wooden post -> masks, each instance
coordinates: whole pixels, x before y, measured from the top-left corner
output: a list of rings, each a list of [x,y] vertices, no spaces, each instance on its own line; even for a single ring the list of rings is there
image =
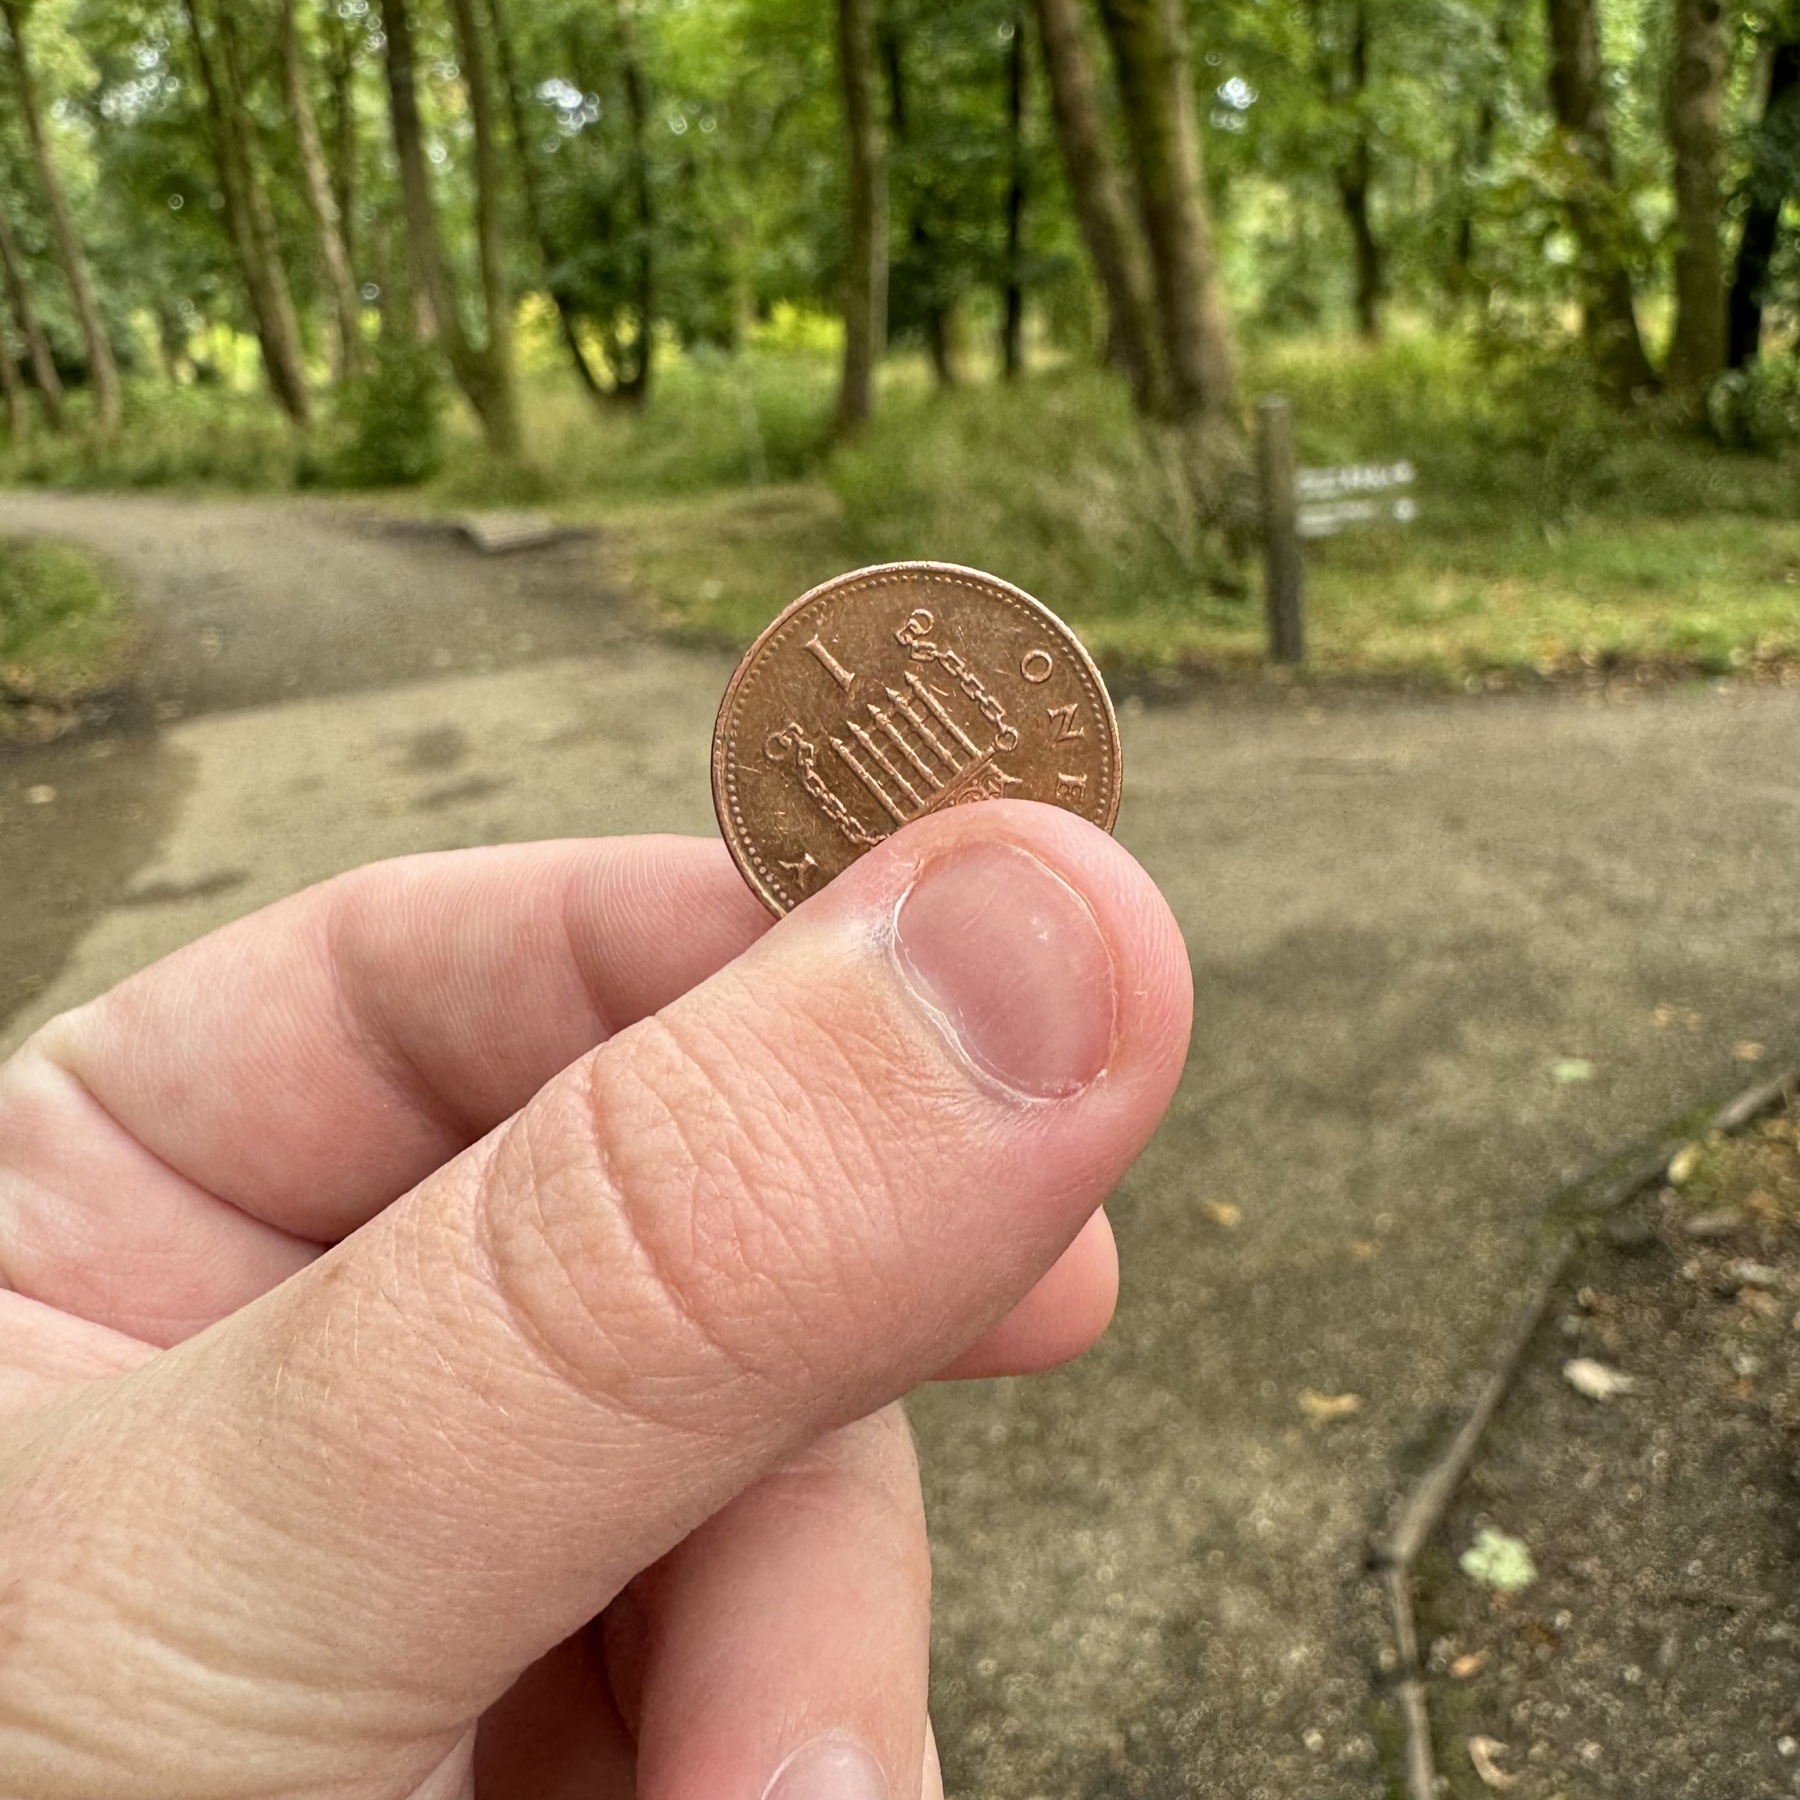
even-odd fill
[[[1285,397],[1267,397],[1257,403],[1258,468],[1261,501],[1269,655],[1277,663],[1298,664],[1304,660],[1303,568],[1298,530],[1291,409]]]

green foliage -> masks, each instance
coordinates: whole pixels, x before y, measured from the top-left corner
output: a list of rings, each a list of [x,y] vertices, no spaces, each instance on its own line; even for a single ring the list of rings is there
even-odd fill
[[[397,337],[381,339],[370,371],[346,383],[339,398],[338,419],[344,438],[324,462],[324,476],[333,485],[360,487],[412,486],[432,478],[444,464],[444,441],[442,425],[443,384],[438,354],[430,348]]]
[[[112,672],[123,636],[123,617],[112,587],[92,557],[73,546],[39,540],[0,540],[0,699],[56,703],[74,699],[98,685]]]
[[[303,446],[265,398],[209,385],[178,387],[164,383],[136,382],[127,386],[125,428],[113,441],[101,441],[75,431],[59,437],[41,433],[0,453],[0,479],[25,484],[82,488],[203,487],[249,492],[291,487],[301,475]]]
[[[1770,456],[1800,445],[1800,366],[1793,358],[1759,358],[1744,367],[1727,373],[1714,386],[1708,399],[1708,421],[1722,443]]]

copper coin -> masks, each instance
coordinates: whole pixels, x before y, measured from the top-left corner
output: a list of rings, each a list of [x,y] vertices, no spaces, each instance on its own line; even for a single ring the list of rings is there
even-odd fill
[[[715,729],[712,771],[715,808],[725,840],[747,882],[771,910],[784,914],[905,823],[948,806],[1001,797],[1054,802],[1110,831],[1120,803],[1121,755],[1115,714],[1095,664],[1069,628],[1033,597],[990,574],[949,564],[910,561],[848,573],[813,589],[780,613],[749,649],[726,690]]]

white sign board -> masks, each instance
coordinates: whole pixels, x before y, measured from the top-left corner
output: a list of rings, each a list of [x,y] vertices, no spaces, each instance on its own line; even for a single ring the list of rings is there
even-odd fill
[[[1415,477],[1415,467],[1408,461],[1323,468],[1300,468],[1296,472],[1298,534],[1305,540],[1329,537],[1349,526],[1374,523],[1410,524],[1417,516],[1417,502],[1409,492]]]

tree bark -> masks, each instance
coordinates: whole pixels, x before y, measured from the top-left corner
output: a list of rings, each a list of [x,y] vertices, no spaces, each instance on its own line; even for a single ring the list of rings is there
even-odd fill
[[[1790,188],[1789,172],[1800,141],[1800,20],[1790,24],[1772,48],[1762,120],[1756,137],[1739,246],[1728,301],[1727,361],[1732,368],[1743,366],[1759,354],[1766,284],[1778,241],[1781,213]]]
[[[0,334],[0,394],[4,399],[9,437],[15,446],[25,441],[30,430],[30,410],[22,376],[9,343]]]
[[[59,259],[86,347],[95,404],[95,423],[100,436],[111,436],[118,430],[122,415],[121,392],[116,362],[94,294],[86,257],[44,127],[25,30],[28,0],[0,0],[0,16],[4,17],[8,32],[19,108],[49,211]]]
[[[356,234],[357,162],[358,147],[354,98],[355,50],[346,20],[341,18],[331,0],[321,0],[320,16],[326,49],[327,88],[330,104],[328,140],[331,187],[347,262],[353,272],[358,266]]]
[[[61,431],[64,420],[64,390],[47,337],[31,299],[23,256],[9,216],[0,204],[0,268],[15,321],[24,342],[45,417],[51,432]]]
[[[924,272],[921,288],[921,306],[928,353],[939,388],[954,389],[959,383],[954,295],[946,299],[936,282],[936,270],[941,266],[934,220],[934,197],[928,180],[915,195],[907,235],[915,267]],[[889,93],[888,146],[891,159],[907,155],[910,113],[904,49],[901,34],[889,23],[876,32],[880,58],[886,69]]]
[[[1729,63],[1729,40],[1723,0],[1676,0],[1673,57],[1668,98],[1668,131],[1672,155],[1677,237],[1674,259],[1675,321],[1664,376],[1670,388],[1696,406],[1726,365],[1726,290],[1722,236],[1724,144],[1722,122]]]
[[[1546,0],[1550,47],[1548,93],[1562,143],[1577,165],[1578,177],[1568,200],[1569,219],[1579,245],[1583,337],[1598,371],[1621,404],[1655,386],[1655,375],[1645,352],[1636,316],[1630,271],[1622,251],[1601,55],[1597,0]]]
[[[1336,69],[1328,64],[1322,72],[1327,102],[1354,115],[1351,140],[1334,171],[1341,206],[1352,240],[1354,263],[1354,307],[1359,335],[1370,342],[1380,339],[1384,273],[1381,249],[1373,229],[1369,202],[1373,173],[1373,150],[1364,106],[1369,78],[1369,21],[1366,0],[1356,0],[1345,80],[1339,81]]]
[[[1025,213],[1028,195],[1028,164],[1027,123],[1028,73],[1025,12],[1021,0],[1015,0],[1009,46],[1007,91],[1010,157],[1006,210],[1006,272],[1001,329],[1001,362],[1003,379],[1014,382],[1022,372],[1025,295],[1023,271]]]
[[[847,232],[848,254],[844,288],[845,347],[837,415],[840,430],[853,430],[873,416],[875,366],[883,350],[886,331],[888,256],[888,205],[884,135],[876,107],[876,55],[871,0],[838,0],[838,56],[846,139]]]
[[[381,0],[384,54],[396,159],[399,169],[410,273],[420,320],[441,343],[455,379],[479,417],[491,449],[501,455],[516,455],[522,442],[511,354],[510,308],[499,263],[497,172],[485,65],[471,0],[453,0],[453,11],[476,148],[477,238],[489,334],[485,344],[472,342],[464,327],[443,255],[425,155],[417,101],[415,60],[408,0]]]
[[[1113,47],[1140,212],[1149,252],[1171,411],[1178,420],[1205,415],[1236,421],[1235,353],[1220,291],[1216,253],[1203,185],[1192,78],[1180,0],[1101,0],[1101,12]]]
[[[1141,236],[1130,212],[1120,176],[1109,151],[1078,0],[1034,0],[1054,124],[1078,226],[1107,305],[1109,358],[1127,376],[1139,414],[1158,417],[1167,409],[1149,272]]]
[[[1475,245],[1475,210],[1471,189],[1490,169],[1499,116],[1492,90],[1484,92],[1478,107],[1472,140],[1464,158],[1463,187],[1459,197],[1448,286],[1449,298],[1454,304],[1462,301],[1472,292]],[[1514,0],[1509,0],[1495,23],[1494,42],[1497,63],[1510,64],[1513,48]]]
[[[360,306],[339,210],[311,100],[295,0],[281,0],[279,26],[284,82],[290,116],[294,125],[309,206],[313,216],[322,264],[333,303],[335,330],[334,380],[340,381],[355,373],[361,359]]]
[[[634,274],[636,329],[628,370],[623,361],[616,363],[616,395],[637,405],[648,399],[654,360],[655,242],[656,208],[650,173],[648,84],[636,46],[631,0],[613,0],[632,153],[631,166],[637,242]]]
[[[1183,0],[1101,0],[1101,14],[1113,47],[1140,216],[1149,248],[1168,404],[1181,471],[1197,524],[1204,535],[1218,534],[1230,559],[1241,559],[1254,543],[1257,503],[1249,450],[1238,405],[1235,353],[1224,305],[1202,174],[1191,65],[1184,29]]]
[[[528,224],[543,267],[547,289],[557,313],[560,329],[574,369],[588,395],[596,401],[605,401],[606,392],[593,369],[580,340],[578,319],[566,285],[556,277],[558,258],[544,211],[540,177],[530,138],[525,102],[516,62],[506,0],[489,0],[489,14],[495,43],[497,73],[507,109]]]

